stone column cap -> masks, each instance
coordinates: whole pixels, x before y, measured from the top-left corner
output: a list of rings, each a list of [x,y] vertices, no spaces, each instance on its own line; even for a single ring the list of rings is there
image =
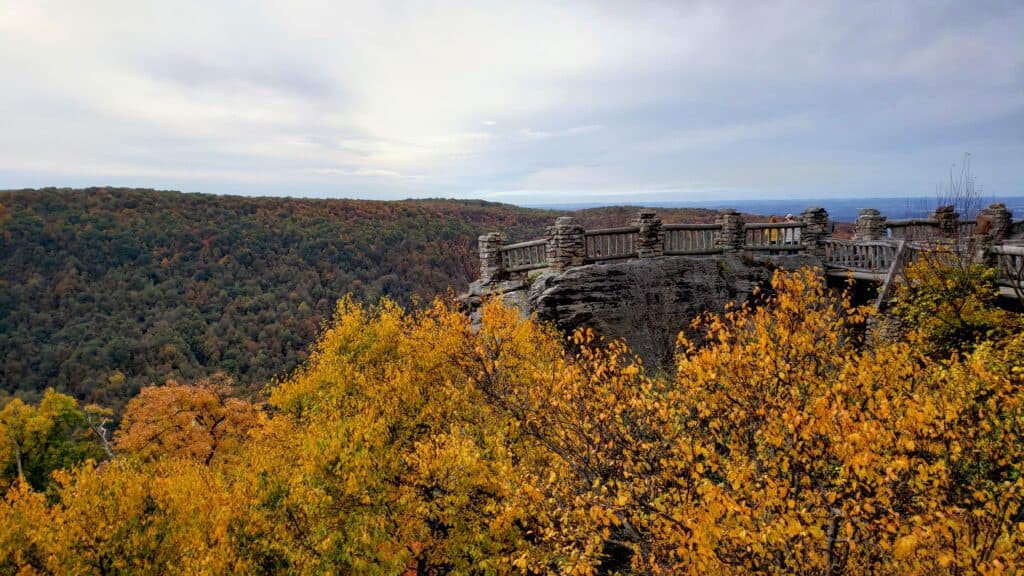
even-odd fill
[[[555,223],[556,226],[571,226],[577,224],[577,218],[570,216],[561,216],[556,218]]]
[[[880,216],[881,214],[878,209],[870,208],[864,208],[859,211],[859,216]]]

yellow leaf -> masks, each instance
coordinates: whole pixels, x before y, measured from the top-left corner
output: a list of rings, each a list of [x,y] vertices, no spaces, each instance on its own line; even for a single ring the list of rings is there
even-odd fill
[[[916,536],[911,534],[900,537],[895,543],[893,550],[894,556],[898,559],[903,559],[907,558],[913,554],[917,548],[918,540]]]

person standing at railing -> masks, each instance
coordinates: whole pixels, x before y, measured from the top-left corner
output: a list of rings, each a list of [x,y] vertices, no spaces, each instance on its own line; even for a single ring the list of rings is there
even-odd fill
[[[769,244],[774,245],[778,243],[779,237],[779,230],[772,226],[769,230]],[[774,215],[772,215],[769,220],[769,224],[778,224],[778,218]]]
[[[784,240],[786,244],[795,244],[800,243],[800,229],[796,225],[796,221],[792,213],[786,215],[785,222],[792,225],[791,227],[787,227],[784,233],[785,235]]]

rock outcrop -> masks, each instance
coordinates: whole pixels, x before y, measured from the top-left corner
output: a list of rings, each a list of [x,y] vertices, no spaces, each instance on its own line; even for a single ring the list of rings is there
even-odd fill
[[[729,302],[747,300],[757,286],[766,284],[775,268],[794,269],[804,266],[821,267],[821,261],[809,255],[774,256],[761,258],[751,258],[735,254],[711,257],[666,256],[573,267],[561,272],[546,271],[528,278],[497,283],[473,285],[464,300],[473,313],[478,309],[483,297],[493,295],[541,321],[553,323],[567,333],[579,327],[589,327],[606,339],[622,339],[651,367],[669,369],[672,363],[678,332],[688,330],[691,321],[702,313],[723,311]]]

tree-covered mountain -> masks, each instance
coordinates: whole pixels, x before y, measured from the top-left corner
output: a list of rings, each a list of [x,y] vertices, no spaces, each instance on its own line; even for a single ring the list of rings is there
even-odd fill
[[[855,304],[812,268],[775,275],[761,304],[700,317],[692,326],[704,338],[679,338],[680,355],[674,371],[649,374],[624,343],[600,341],[587,329],[566,336],[492,300],[475,326],[459,306],[443,299],[411,312],[389,302],[375,307],[344,299],[302,368],[251,399],[220,380],[146,387],[126,405],[116,432],[108,433],[109,412],[49,390],[37,404],[14,399],[0,408],[0,574],[192,574],[541,575],[645,576],[677,574],[724,576],[809,574],[974,575],[1021,574],[1024,566],[1024,316],[996,307],[990,268],[916,265],[908,267],[910,282],[897,284],[893,317]]]
[[[416,295],[427,299],[450,288],[463,289],[476,272],[476,236],[499,229],[515,240],[536,236],[561,213],[479,201],[425,200],[391,202],[350,200],[235,197],[133,189],[94,188],[79,190],[51,189],[0,191],[0,397],[17,394],[34,400],[48,386],[86,400],[118,408],[142,386],[171,378],[189,382],[223,370],[243,386],[258,386],[297,367],[338,298],[350,293],[363,302],[386,296],[406,304]],[[576,213],[589,227],[624,225],[636,208],[618,207]],[[708,220],[709,211],[664,210],[665,221]]]

